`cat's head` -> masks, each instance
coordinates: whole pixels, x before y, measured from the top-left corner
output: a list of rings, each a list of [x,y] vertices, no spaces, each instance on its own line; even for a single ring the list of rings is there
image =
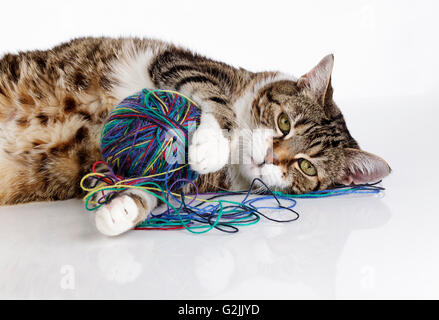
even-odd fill
[[[389,174],[391,170],[389,166],[382,158],[362,150],[347,129],[344,118],[332,97],[331,74],[334,61],[333,55],[328,55],[315,67],[297,80],[279,80],[269,81],[253,93],[251,108],[253,129],[246,138],[247,142],[242,144],[243,160],[239,165],[241,173],[248,180],[259,177],[272,187],[296,193],[302,193],[329,188],[337,184],[360,184],[378,181]]]

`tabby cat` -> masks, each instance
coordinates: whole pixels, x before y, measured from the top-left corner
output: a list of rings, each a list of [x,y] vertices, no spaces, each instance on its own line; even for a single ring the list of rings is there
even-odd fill
[[[172,89],[191,97],[202,108],[201,123],[191,140],[189,150],[189,161],[193,169],[200,173],[196,183],[201,192],[223,189],[244,189],[256,177],[262,178],[270,187],[292,193],[301,193],[328,188],[337,184],[356,184],[376,181],[389,174],[390,168],[384,160],[372,154],[361,150],[348,131],[342,114],[332,98],[331,74],[334,60],[332,55],[325,56],[311,71],[299,78],[278,72],[252,72],[215,61],[168,43],[149,39],[125,38],[90,38],[74,39],[46,51],[32,51],[4,55],[0,62],[0,204],[7,205],[36,201],[64,200],[84,195],[78,183],[82,176],[89,172],[92,164],[101,159],[99,145],[100,132],[109,113],[120,100],[144,88]],[[97,211],[95,218],[97,229],[108,236],[121,234],[145,219],[157,203],[155,198],[140,191],[125,191]]]

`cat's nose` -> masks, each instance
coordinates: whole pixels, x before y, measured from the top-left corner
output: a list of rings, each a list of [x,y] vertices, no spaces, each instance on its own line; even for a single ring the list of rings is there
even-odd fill
[[[274,152],[272,148],[269,148],[267,151],[267,153],[264,159],[264,164],[271,164],[278,165],[279,163],[279,161]]]

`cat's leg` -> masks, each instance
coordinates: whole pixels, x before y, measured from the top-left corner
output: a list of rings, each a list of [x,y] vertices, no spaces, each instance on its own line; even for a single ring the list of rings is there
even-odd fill
[[[129,190],[123,192],[109,202],[98,209],[95,215],[95,221],[97,229],[103,234],[109,236],[116,236],[132,229],[147,218],[148,214],[158,205],[157,198],[150,194],[140,190]]]
[[[203,112],[200,119],[200,125],[194,133],[190,141],[188,158],[192,169],[201,174],[204,174],[217,171],[224,167],[228,162],[230,155],[230,143],[226,134],[227,130],[222,129],[214,114],[207,112]]]

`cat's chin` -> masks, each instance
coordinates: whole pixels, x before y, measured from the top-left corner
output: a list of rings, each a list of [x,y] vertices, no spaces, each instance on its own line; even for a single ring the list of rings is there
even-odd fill
[[[240,172],[242,176],[246,179],[249,185],[254,179],[260,179],[271,189],[279,190],[288,188],[289,184],[283,179],[281,170],[279,167],[272,164],[266,164],[262,166],[254,164],[250,164],[246,165],[240,165]],[[260,182],[257,186],[261,186]]]

